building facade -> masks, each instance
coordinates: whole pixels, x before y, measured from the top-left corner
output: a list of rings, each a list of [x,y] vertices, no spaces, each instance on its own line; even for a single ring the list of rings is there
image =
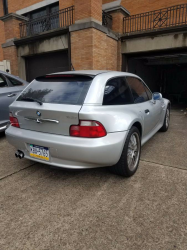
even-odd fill
[[[45,0],[41,1],[37,0],[24,0],[20,1],[12,0],[0,0],[0,61],[10,62],[11,73],[29,81],[33,80],[36,77],[43,74],[68,70],[93,69],[121,70],[139,74],[148,84],[153,91],[162,91],[176,100],[182,101],[182,94],[186,88],[186,73],[187,58],[186,54],[187,40],[187,0],[119,0],[115,1],[107,0]],[[176,81],[178,81],[178,87],[176,87]]]

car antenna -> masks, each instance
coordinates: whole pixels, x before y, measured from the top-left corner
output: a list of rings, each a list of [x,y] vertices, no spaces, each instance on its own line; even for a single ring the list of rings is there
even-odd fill
[[[75,70],[71,61],[71,57],[70,59],[71,67],[73,70],[74,72]],[[61,36],[60,36],[64,49],[66,49],[66,48],[63,41]],[[68,52],[67,51],[67,53],[68,53]]]

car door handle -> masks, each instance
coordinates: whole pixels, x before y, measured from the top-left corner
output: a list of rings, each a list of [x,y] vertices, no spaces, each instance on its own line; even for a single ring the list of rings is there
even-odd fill
[[[150,112],[147,108],[145,111],[146,114],[149,114]]]
[[[11,93],[6,96],[8,97],[12,97],[17,95],[15,93]]]

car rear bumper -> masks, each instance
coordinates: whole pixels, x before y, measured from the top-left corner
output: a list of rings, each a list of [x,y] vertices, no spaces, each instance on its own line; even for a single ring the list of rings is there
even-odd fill
[[[39,162],[55,166],[60,167],[75,169],[91,168],[107,166],[111,166],[117,163],[121,155],[122,151],[128,132],[129,131],[117,132],[108,134],[104,137],[95,139],[83,138],[78,138],[67,136],[61,136],[52,134],[44,133],[21,129],[10,126],[6,131],[7,140],[18,150],[24,151],[25,158]],[[48,162],[30,157],[30,144],[32,144],[49,148],[50,156],[50,160]]]

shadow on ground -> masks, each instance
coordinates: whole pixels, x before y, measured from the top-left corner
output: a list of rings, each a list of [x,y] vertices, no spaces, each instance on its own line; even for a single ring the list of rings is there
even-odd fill
[[[186,116],[181,112],[177,111],[173,111],[171,117],[171,121],[169,130],[165,133],[159,132],[149,141],[142,147],[142,151],[141,160],[143,160],[153,162],[160,164],[176,167],[187,169],[186,145],[187,143],[187,116]]]

